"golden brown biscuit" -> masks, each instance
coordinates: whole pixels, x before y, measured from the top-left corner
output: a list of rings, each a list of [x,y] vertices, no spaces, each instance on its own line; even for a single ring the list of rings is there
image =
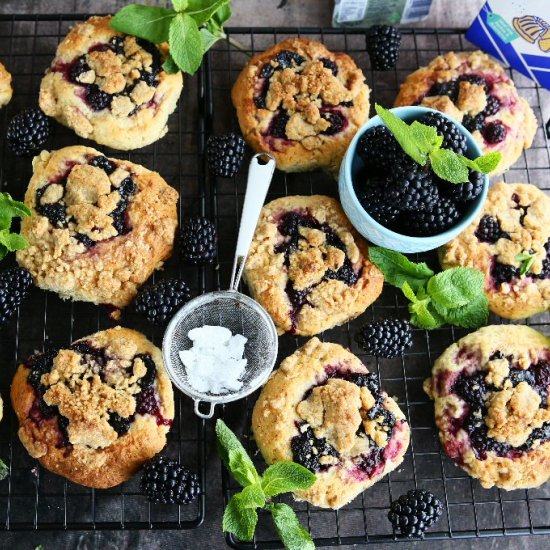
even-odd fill
[[[432,108],[446,113],[460,122],[470,131],[485,153],[499,151],[503,157],[494,173],[500,173],[510,167],[519,157],[523,150],[530,147],[536,132],[537,122],[533,112],[525,99],[519,96],[513,82],[507,77],[502,66],[480,51],[456,53],[452,52],[436,57],[427,67],[423,67],[409,75],[401,87],[394,106],[419,105]]]
[[[485,288],[491,311],[505,318],[519,319],[547,311],[550,307],[550,198],[541,190],[530,184],[508,184],[501,182],[494,185],[490,190],[482,213],[468,228],[439,250],[441,264],[444,269],[460,266],[474,267],[485,274]],[[527,270],[522,274],[522,267]]]
[[[11,84],[12,80],[11,74],[7,71],[4,65],[0,62],[0,107],[3,107],[8,104],[12,97],[13,92]]]
[[[550,339],[528,326],[510,325],[498,325],[485,327],[461,339],[448,348],[436,361],[430,378],[425,381],[424,389],[435,402],[435,416],[441,442],[448,456],[472,476],[478,479],[483,487],[488,488],[494,486],[508,490],[534,488],[550,479],[550,406],[547,399],[550,386]]]
[[[164,369],[161,351],[139,333],[119,326],[86,337],[65,348],[33,355],[17,369],[11,388],[11,398],[20,426],[18,434],[29,454],[49,470],[81,485],[98,488],[112,487],[126,481],[140,469],[143,464],[164,448],[168,431],[174,416],[173,392],[170,381]]]
[[[30,271],[38,287],[56,292],[62,297],[102,304],[107,304],[120,308],[131,302],[139,286],[171,255],[177,224],[177,192],[164,181],[159,174],[127,161],[106,158],[97,150],[82,146],[71,146],[52,152],[44,151],[33,160],[34,172],[25,196],[25,202],[34,214],[22,221],[22,235],[29,241],[29,246],[17,254],[17,263]]]
[[[383,283],[383,274],[368,260],[368,244],[352,227],[337,200],[321,195],[307,196],[291,196],[277,199],[264,206],[257,227],[243,275],[252,295],[271,315],[279,331],[308,336],[344,323],[360,315],[381,294]]]
[[[117,149],[125,150],[136,149],[155,142],[166,134],[168,117],[174,110],[182,89],[183,83],[181,72],[169,74],[162,70],[162,64],[168,53],[166,45],[156,46],[144,40],[118,33],[109,26],[111,16],[100,17],[96,16],[74,26],[58,47],[56,55],[41,84],[39,103],[44,113],[71,128],[80,136]]]
[[[296,498],[307,501],[317,506],[336,509],[342,507],[385,475],[398,467],[409,444],[410,430],[405,418],[398,406],[379,386],[377,375],[369,372],[359,359],[340,345],[322,342],[313,337],[306,345],[284,360],[265,385],[253,410],[252,425],[255,440],[265,460],[270,464],[280,461],[293,460],[305,466],[316,474],[317,480],[310,489],[295,493]]]
[[[232,89],[232,97],[243,135],[250,146],[257,152],[266,151],[275,157],[279,169],[289,172],[299,172],[322,168],[334,174],[338,171],[343,156],[356,131],[369,119],[369,90],[362,72],[348,55],[341,53],[332,53],[321,43],[302,38],[292,38],[275,45],[266,51],[253,57],[242,71]]]

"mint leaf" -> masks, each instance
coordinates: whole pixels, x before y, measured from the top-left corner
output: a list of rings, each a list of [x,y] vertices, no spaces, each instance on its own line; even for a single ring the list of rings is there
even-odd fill
[[[7,465],[4,463],[2,459],[0,459],[0,480],[3,480],[7,478],[9,473],[9,469]]]
[[[12,251],[21,250],[27,247],[28,243],[25,238],[15,233],[10,233],[8,228],[0,231],[0,242],[8,251]]]
[[[441,179],[454,183],[462,183],[467,182],[469,177],[468,170],[457,154],[450,150],[446,149],[433,150],[429,155],[432,169]]]
[[[477,328],[487,324],[489,315],[487,296],[483,293],[478,296],[471,302],[464,306],[456,308],[448,309],[434,302],[434,306],[443,317],[447,323],[464,328]]]
[[[413,135],[411,134],[409,125],[391,112],[378,104],[375,104],[375,108],[376,112],[384,123],[392,133],[406,154],[423,166],[427,163],[427,157],[426,153],[422,152],[416,144]]]
[[[475,159],[469,159],[463,155],[459,155],[460,159],[465,165],[474,170],[487,174],[495,170],[500,162],[502,156],[500,152],[496,151],[483,155]]]
[[[11,226],[11,219],[15,217],[25,217],[31,215],[31,211],[24,203],[13,200],[9,193],[0,193],[0,229],[9,229]]]
[[[515,260],[521,262],[520,271],[519,270],[520,275],[525,275],[531,268],[536,258],[536,254],[523,253],[525,254],[520,254],[516,255]]]
[[[434,127],[422,124],[415,120],[410,126],[410,132],[414,139],[418,148],[424,153],[428,155],[432,150],[440,148],[443,142],[443,136],[439,135]]]
[[[306,489],[312,486],[316,480],[316,476],[307,469],[299,464],[288,461],[282,461],[269,466],[262,476],[261,485],[266,496],[271,497],[283,493]]]
[[[248,485],[254,484],[259,482],[259,476],[247,453],[244,451],[229,449],[228,453],[229,469],[236,481],[244,487]]]
[[[476,269],[467,267],[455,267],[439,273],[430,279],[427,286],[427,290],[431,300],[449,309],[465,306],[484,293],[484,275]]]
[[[409,311],[411,315],[410,323],[419,328],[430,330],[441,327],[444,323],[444,319],[431,307],[431,302],[429,298],[425,298],[414,303],[409,304]]]
[[[180,12],[184,11],[188,6],[188,0],[171,0],[175,11]]]
[[[194,19],[197,25],[200,26],[207,22],[218,10],[224,6],[229,4],[231,0],[189,0],[188,5],[187,14]]]
[[[181,70],[190,74],[194,74],[200,66],[204,52],[202,46],[202,41],[200,33],[195,20],[185,13],[179,13],[171,20],[169,31],[169,35],[170,53],[174,61]]]
[[[232,533],[237,536],[240,540],[247,542],[252,540],[257,523],[258,517],[256,510],[247,506],[247,501],[245,496],[244,499],[241,492],[232,497],[223,514],[222,527],[224,531]]]
[[[228,4],[223,5],[214,13],[210,22],[211,23],[221,29],[227,20],[228,21],[232,15],[230,2],[226,3]]]
[[[5,246],[0,244],[0,260],[4,259],[8,252],[8,250]]]
[[[147,40],[155,44],[158,44],[169,40],[169,28],[175,15],[175,11],[161,7],[147,6],[136,4],[129,4],[117,12],[110,21],[110,26],[117,31],[127,34],[133,35]]]
[[[291,507],[283,503],[272,504],[268,507],[272,514],[276,529],[284,545],[287,550],[314,550],[315,546],[308,531],[301,525],[295,513]]]
[[[203,51],[205,52],[209,50],[215,42],[216,43],[219,39],[225,38],[225,34],[218,31],[217,32],[221,34],[215,34],[211,32],[208,28],[200,28],[200,34],[202,43]]]
[[[429,279],[435,273],[424,263],[414,263],[402,254],[382,247],[369,247],[369,258],[382,272],[386,282],[399,288],[403,288],[403,283],[406,281],[415,292],[426,284]]]
[[[174,74],[180,71],[179,67],[178,66],[173,59],[170,53],[168,55],[165,61],[162,66],[165,71],[169,74]]]
[[[246,486],[239,494],[239,500],[240,506],[247,508],[262,508],[265,506],[266,496],[259,482],[258,483],[251,485]]]

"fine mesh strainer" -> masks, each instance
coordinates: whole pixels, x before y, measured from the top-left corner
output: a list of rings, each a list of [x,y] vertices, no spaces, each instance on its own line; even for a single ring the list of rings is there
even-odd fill
[[[256,226],[271,180],[275,166],[275,161],[271,155],[264,153],[253,156],[250,164],[247,185],[229,290],[208,293],[191,300],[177,312],[169,324],[165,333],[162,346],[165,365],[169,375],[176,387],[194,400],[194,411],[201,418],[212,418],[216,404],[234,401],[242,398],[254,391],[265,382],[273,367],[277,356],[278,338],[275,326],[271,318],[264,308],[251,298],[238,292],[237,290]],[[241,334],[248,339],[244,352],[247,362],[244,376],[240,379],[243,383],[239,390],[219,394],[198,392],[189,384],[186,366],[179,359],[179,351],[191,349],[193,343],[188,336],[189,331],[204,325],[214,325],[226,327],[234,334]],[[201,401],[208,404],[207,413],[200,410]],[[223,364],[219,364],[220,372],[224,368]]]

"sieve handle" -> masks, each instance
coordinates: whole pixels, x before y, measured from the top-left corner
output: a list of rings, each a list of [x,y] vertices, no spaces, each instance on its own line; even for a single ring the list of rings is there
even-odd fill
[[[201,401],[200,399],[194,399],[194,411],[196,415],[203,419],[209,419],[213,417],[215,407],[215,403],[211,402],[206,402],[209,406],[208,412],[204,413],[200,411],[200,407]]]
[[[239,231],[230,285],[230,290],[237,290],[242,273],[256,227],[274,171],[276,163],[272,155],[268,153],[260,153],[253,156],[250,163],[246,190]]]

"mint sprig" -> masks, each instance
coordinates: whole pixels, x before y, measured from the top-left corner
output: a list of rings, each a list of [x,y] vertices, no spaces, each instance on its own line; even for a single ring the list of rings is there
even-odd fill
[[[258,520],[257,508],[264,509],[271,513],[278,533],[287,550],[314,550],[315,546],[308,531],[300,523],[294,511],[287,504],[273,503],[271,498],[284,493],[307,489],[315,483],[316,478],[314,474],[302,466],[293,462],[287,461],[278,462],[268,467],[262,476],[259,475],[245,449],[235,435],[221,419],[216,422],[216,430],[218,450],[222,461],[236,480],[243,488],[240,492],[232,496],[224,512],[222,524],[223,530],[234,534],[241,540],[247,542],[252,540]]]
[[[2,459],[0,459],[0,481],[6,479],[9,473],[9,469]]]
[[[408,307],[411,316],[410,321],[414,326],[430,330],[449,324],[466,328],[476,328],[487,323],[488,316],[488,301],[484,291],[484,274],[474,268],[460,267],[448,269],[436,274],[424,263],[414,263],[400,253],[380,247],[370,247],[369,258],[383,273],[386,282],[401,289],[403,293],[410,303]]]
[[[452,183],[463,183],[468,181],[468,168],[487,174],[496,169],[501,159],[501,152],[492,152],[474,159],[469,159],[450,150],[441,148],[443,139],[434,128],[415,121],[410,125],[377,103],[375,109],[380,118],[393,135],[405,153],[421,166],[425,166],[429,161],[432,169],[439,178]]]
[[[529,272],[536,258],[536,254],[526,253],[524,252],[516,255],[515,260],[521,263],[520,268],[519,274],[522,276]]]
[[[4,258],[8,252],[24,249],[28,246],[28,242],[20,235],[11,231],[13,218],[20,218],[32,215],[31,212],[24,203],[13,200],[11,196],[7,193],[0,193],[0,260]]]
[[[139,37],[156,44],[169,42],[170,53],[163,66],[165,71],[172,74],[180,70],[193,75],[200,66],[204,54],[219,40],[227,37],[223,29],[224,23],[231,17],[230,0],[172,0],[173,9],[161,7],[136,4],[130,4],[124,7],[115,14],[111,20],[110,26],[117,31]]]

